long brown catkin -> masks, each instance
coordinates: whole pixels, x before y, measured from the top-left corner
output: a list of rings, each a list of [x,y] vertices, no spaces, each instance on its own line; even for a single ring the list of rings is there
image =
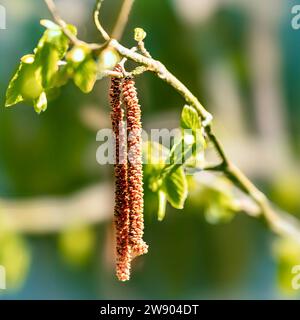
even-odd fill
[[[130,222],[129,241],[133,257],[147,253],[148,249],[148,245],[143,240],[144,228],[143,207],[144,209],[143,194],[143,179],[142,156],[142,135],[141,110],[137,96],[137,93],[134,80],[130,77],[126,77],[123,82],[123,100],[127,114],[127,133],[128,137],[127,141],[128,159],[128,190],[130,214]]]
[[[111,78],[110,96],[111,112],[112,127],[115,137],[115,162],[114,166],[115,174],[115,206],[114,210],[116,233],[116,253],[117,257],[116,266],[116,275],[120,281],[124,281],[129,280],[130,276],[131,260],[131,248],[129,242],[129,234],[130,222],[129,217],[130,211],[128,193],[127,159],[126,140],[126,132],[124,122],[124,112],[121,106],[122,81],[118,78]],[[122,72],[122,68],[117,64],[114,71]]]

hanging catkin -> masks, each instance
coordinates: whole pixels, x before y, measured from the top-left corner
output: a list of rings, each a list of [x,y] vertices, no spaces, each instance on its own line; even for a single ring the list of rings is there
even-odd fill
[[[116,266],[116,274],[119,280],[123,281],[130,280],[131,249],[129,243],[130,222],[129,217],[130,211],[129,207],[127,165],[126,134],[124,122],[124,112],[121,106],[121,99],[122,81],[118,78],[111,78],[110,96],[112,128],[115,135],[115,163],[114,167],[115,173],[115,207],[114,212],[115,216],[116,236],[116,253],[117,257]],[[122,72],[122,69],[119,65],[115,67],[115,71]]]
[[[119,280],[124,281],[129,280],[130,276],[131,260],[135,257],[147,253],[148,249],[147,245],[143,240],[144,227],[143,212],[143,182],[142,159],[142,143],[141,110],[138,101],[134,82],[132,78],[126,77],[123,81],[119,78],[113,77],[111,81],[110,96],[112,128],[115,135],[115,213],[116,239],[116,253],[117,257],[116,268],[116,274]],[[124,107],[126,112],[127,128],[126,133],[124,118],[124,111],[121,105],[121,96],[123,96]],[[114,70],[121,73],[124,71],[119,64]]]
[[[128,190],[130,214],[130,224],[129,241],[131,248],[133,257],[147,253],[148,249],[147,245],[143,240],[144,227],[143,210],[144,205],[143,200],[143,181],[142,158],[142,136],[141,113],[141,109],[138,100],[134,80],[130,77],[126,77],[123,82],[123,100],[127,114],[127,131],[128,137],[127,141],[128,159]]]

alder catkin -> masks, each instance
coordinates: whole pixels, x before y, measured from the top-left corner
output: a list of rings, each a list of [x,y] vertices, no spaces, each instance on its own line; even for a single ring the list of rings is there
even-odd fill
[[[130,219],[129,242],[132,252],[132,257],[147,253],[148,249],[148,245],[143,240],[144,228],[143,209],[144,205],[143,200],[143,180],[142,157],[142,136],[141,109],[138,100],[134,80],[130,77],[126,77],[123,82],[123,100],[127,114],[127,132],[128,138],[127,142],[128,158],[128,166],[127,170],[128,182],[128,195],[130,214]]]
[[[129,217],[130,213],[128,193],[127,158],[126,131],[124,121],[124,112],[121,106],[121,101],[122,81],[118,78],[111,78],[110,96],[112,128],[115,136],[115,163],[114,167],[115,173],[115,206],[114,210],[116,233],[116,274],[119,280],[124,281],[129,280],[130,276],[131,258],[131,248],[129,243],[130,221]],[[115,67],[115,71],[122,72],[122,69],[119,65]]]

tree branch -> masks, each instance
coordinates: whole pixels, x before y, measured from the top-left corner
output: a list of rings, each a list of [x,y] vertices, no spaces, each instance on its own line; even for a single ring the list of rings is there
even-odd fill
[[[69,227],[73,227],[79,225],[87,225],[101,223],[112,219],[113,193],[112,185],[108,183],[103,183],[98,185],[90,186],[66,197],[40,197],[32,199],[20,200],[12,200],[0,199],[1,214],[2,222],[7,229],[26,234],[40,234],[60,232]]]

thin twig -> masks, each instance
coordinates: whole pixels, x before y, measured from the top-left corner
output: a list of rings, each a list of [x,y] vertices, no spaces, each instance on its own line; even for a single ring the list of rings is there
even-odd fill
[[[62,29],[66,36],[75,44],[79,44],[79,40],[77,38],[67,27],[67,25],[64,20],[62,20],[58,13],[55,5],[53,1],[54,0],[45,0],[45,2],[53,16],[55,20],[59,25]]]
[[[60,16],[53,1],[54,0],[44,0],[49,10],[52,15],[54,20],[61,28],[64,33],[74,45],[84,45],[88,47],[92,50],[98,50],[102,48],[103,48],[103,44],[87,43],[78,39],[67,27],[67,25],[63,19]]]
[[[104,0],[97,0],[96,3],[96,7],[94,13],[94,22],[97,28],[101,34],[103,38],[107,41],[110,40],[110,36],[108,34],[102,26],[99,19],[100,12],[101,6]]]
[[[100,80],[106,77],[123,78],[124,76],[124,74],[116,71],[110,70],[105,70],[100,72],[99,72],[97,76],[97,80]]]
[[[138,48],[143,55],[149,58],[153,58],[152,57],[149,51],[146,49],[144,41],[139,41],[138,44]]]
[[[133,4],[134,2],[134,0],[123,0],[122,8],[121,9],[116,23],[112,33],[112,38],[119,40],[120,40],[127,24],[129,15]]]

